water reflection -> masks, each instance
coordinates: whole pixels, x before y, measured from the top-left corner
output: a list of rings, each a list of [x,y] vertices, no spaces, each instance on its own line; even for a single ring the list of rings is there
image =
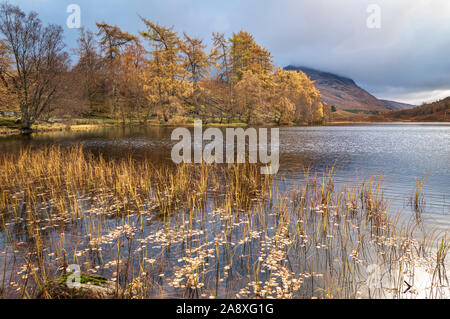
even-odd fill
[[[385,194],[392,202],[392,208],[397,211],[404,211],[410,213],[407,202],[419,176],[429,173],[424,190],[426,200],[425,223],[431,227],[437,227],[443,230],[450,228],[450,125],[443,123],[396,123],[389,124],[313,127],[288,127],[280,129],[280,178],[289,179],[298,179],[302,177],[306,168],[319,173],[336,164],[336,182],[341,183],[352,183],[357,176],[380,175],[384,176]],[[170,155],[171,148],[174,143],[169,139],[173,128],[163,127],[116,127],[83,132],[62,132],[39,134],[29,137],[13,136],[0,138],[0,152],[16,152],[24,146],[39,147],[50,144],[57,144],[63,146],[73,146],[81,143],[89,150],[97,154],[101,153],[107,158],[129,156],[136,158],[148,158],[157,165],[171,164]]]

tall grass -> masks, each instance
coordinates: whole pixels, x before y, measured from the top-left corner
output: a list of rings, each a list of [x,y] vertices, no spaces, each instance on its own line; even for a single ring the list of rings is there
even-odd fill
[[[417,180],[416,186],[413,190],[410,197],[410,204],[416,214],[416,219],[419,221],[423,220],[422,219],[422,214],[425,208],[425,198],[423,193],[423,189],[425,185],[426,180],[429,174],[427,174],[423,176],[420,176]]]
[[[301,181],[274,182],[273,177],[261,175],[257,164],[195,165],[185,164],[174,167],[155,167],[147,160],[136,160],[130,157],[117,160],[109,160],[86,151],[79,147],[69,148],[49,147],[41,149],[24,149],[18,154],[1,154],[0,159],[0,224],[2,236],[0,240],[0,292],[2,297],[32,298],[36,296],[57,297],[46,291],[48,282],[61,276],[68,264],[79,264],[84,274],[100,275],[115,283],[123,298],[183,297],[190,298],[361,298],[385,297],[408,298],[421,293],[413,289],[406,292],[405,282],[413,282],[415,270],[425,268],[431,275],[427,294],[434,297],[448,284],[445,268],[449,242],[443,237],[437,250],[432,249],[434,240],[418,240],[415,235],[415,224],[403,223],[388,212],[389,206],[383,195],[381,178],[373,177],[337,188],[334,179],[334,167],[320,175],[308,172]],[[371,284],[373,264],[382,277],[375,286]]]

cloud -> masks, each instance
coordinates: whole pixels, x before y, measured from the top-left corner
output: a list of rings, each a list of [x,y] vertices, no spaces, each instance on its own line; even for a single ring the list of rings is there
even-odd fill
[[[104,21],[118,25],[128,31],[136,33],[144,28],[137,14],[166,25],[174,25],[177,31],[185,31],[189,34],[209,40],[213,31],[224,32],[228,34],[244,29],[252,33],[258,42],[272,52],[276,64],[283,66],[290,64],[304,65],[351,77],[363,87],[378,96],[396,98],[405,101],[410,101],[431,96],[438,96],[450,89],[450,60],[447,55],[450,50],[450,1],[446,0],[283,0],[274,1],[264,0],[229,1],[189,0],[142,1],[136,0],[70,0],[24,1],[11,1],[26,10],[32,9],[38,12],[44,21],[64,25],[67,17],[66,8],[69,3],[78,3],[82,8],[82,24],[93,29],[96,21]],[[369,4],[378,4],[381,9],[381,29],[367,29],[366,21],[369,15],[367,8]],[[77,30],[67,29],[66,34],[69,45],[75,45]]]

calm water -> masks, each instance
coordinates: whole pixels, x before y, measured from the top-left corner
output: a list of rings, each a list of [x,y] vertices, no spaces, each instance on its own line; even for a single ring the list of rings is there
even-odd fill
[[[250,284],[243,274],[254,275],[254,267],[262,259],[265,269],[274,263],[282,268],[287,259],[294,275],[308,274],[296,296],[309,298],[322,290],[322,282],[313,276],[328,274],[331,265],[338,268],[353,251],[353,243],[344,244],[343,238],[358,238],[361,219],[357,217],[349,219],[332,219],[336,229],[331,237],[316,236],[317,221],[321,219],[320,210],[312,209],[306,238],[312,240],[310,246],[291,243],[288,235],[280,241],[275,234],[274,226],[280,219],[278,206],[265,205],[261,214],[235,214],[229,229],[227,214],[221,215],[220,195],[209,199],[204,203],[207,214],[203,214],[201,209],[190,215],[191,226],[186,226],[185,213],[170,215],[170,222],[150,210],[142,212],[131,211],[125,216],[116,215],[103,201],[96,203],[94,199],[82,196],[78,199],[83,211],[83,217],[69,218],[62,216],[50,217],[46,215],[48,206],[39,208],[41,219],[37,221],[46,269],[51,278],[58,275],[63,256],[58,247],[63,247],[69,262],[80,264],[83,272],[94,273],[117,281],[124,287],[128,285],[129,274],[139,270],[144,259],[148,263],[145,269],[148,273],[144,277],[150,280],[150,295],[158,295],[159,287],[163,287],[165,297],[186,297],[185,290],[170,286],[178,278],[186,278],[184,272],[191,274],[188,265],[199,259],[204,270],[200,273],[208,294],[214,291],[219,298],[230,298]],[[426,203],[423,218],[425,228],[446,231],[450,230],[450,124],[419,124],[411,123],[316,127],[289,127],[280,129],[280,171],[277,176],[280,189],[303,179],[305,170],[319,174],[335,165],[335,179],[338,192],[343,184],[353,184],[358,177],[374,175],[383,177],[384,195],[389,201],[391,214],[400,214],[405,222],[415,216],[408,202],[419,176],[428,174],[424,191]],[[144,128],[110,128],[87,132],[62,132],[25,137],[15,136],[0,138],[0,152],[16,152],[25,146],[37,148],[52,144],[68,147],[83,144],[86,149],[107,158],[118,158],[130,155],[137,159],[148,158],[156,165],[171,164],[170,151],[174,142],[170,140],[172,128],[148,127]],[[23,297],[20,292],[28,277],[24,273],[34,255],[35,237],[26,215],[10,216],[4,221],[0,237],[0,283],[11,277],[5,297]],[[340,223],[346,223],[347,235],[342,238]],[[280,243],[287,243],[292,249],[279,248]],[[290,216],[294,226],[304,221],[296,221],[295,216]],[[269,281],[269,271],[260,277]],[[195,258],[191,258],[191,249],[195,250]],[[126,260],[127,267],[118,268]],[[251,235],[246,225],[252,225]],[[225,265],[231,270],[229,277]],[[286,272],[277,270],[278,276]]]
[[[407,203],[412,191],[415,187],[418,177],[429,173],[424,190],[426,205],[423,217],[426,226],[446,231],[450,229],[450,124],[442,123],[392,123],[386,124],[315,127],[289,127],[280,129],[280,178],[301,180],[305,167],[310,168],[312,172],[320,172],[336,164],[336,180],[340,183],[353,183],[356,176],[383,175],[385,196],[390,200],[392,210],[396,213],[401,213],[407,218],[413,215]],[[64,132],[37,135],[27,138],[15,136],[0,138],[0,152],[15,152],[23,146],[30,145],[38,147],[48,144],[56,144],[67,146],[82,144],[91,151],[113,157],[126,156],[130,154],[135,157],[149,157],[156,163],[166,163],[171,161],[170,156],[171,147],[174,143],[169,139],[173,128],[153,127],[144,128],[111,128],[79,133]]]

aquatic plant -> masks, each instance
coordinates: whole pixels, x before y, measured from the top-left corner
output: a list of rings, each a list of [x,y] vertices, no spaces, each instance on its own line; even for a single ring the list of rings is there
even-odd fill
[[[335,186],[334,167],[319,174],[308,171],[301,180],[281,178],[275,183],[273,177],[261,175],[257,164],[184,164],[177,166],[156,167],[146,159],[108,159],[78,147],[45,147],[38,149],[25,148],[17,154],[0,154],[0,292],[2,297],[33,298],[43,291],[42,297],[50,297],[45,292],[46,283],[61,277],[69,264],[78,264],[85,276],[100,276],[113,283],[121,298],[217,298],[376,298],[380,297],[409,298],[420,296],[444,297],[448,287],[446,260],[450,244],[445,236],[417,236],[417,223],[411,223],[389,213],[389,206],[383,195],[382,179],[374,176],[355,180],[354,184]]]

